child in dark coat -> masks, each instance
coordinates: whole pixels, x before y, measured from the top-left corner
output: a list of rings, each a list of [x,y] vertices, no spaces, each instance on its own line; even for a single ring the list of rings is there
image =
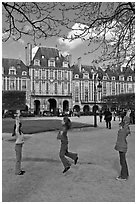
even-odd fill
[[[120,163],[121,167],[121,171],[120,175],[115,179],[120,180],[127,180],[129,175],[128,170],[128,168],[126,160],[126,156],[127,148],[128,148],[127,146],[127,142],[126,137],[127,139],[128,134],[130,134],[130,130],[129,129],[125,124],[126,123],[122,122],[119,125],[119,129],[116,143],[115,148],[115,150],[119,151]]]
[[[70,128],[71,127],[71,123],[70,119],[66,116],[65,116],[62,121],[62,131],[59,131],[59,133],[57,137],[57,139],[61,140],[61,146],[59,156],[64,166],[64,168],[63,173],[64,173],[69,170],[71,165],[70,163],[65,156],[66,156],[72,159],[73,161],[74,159],[74,164],[76,165],[78,160],[78,156],[77,153],[73,153],[68,151],[68,141],[67,132]]]

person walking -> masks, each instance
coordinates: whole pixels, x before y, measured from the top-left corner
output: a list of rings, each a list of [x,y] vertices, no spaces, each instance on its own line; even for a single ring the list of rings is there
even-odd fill
[[[15,145],[16,159],[15,170],[15,174],[18,175],[22,175],[26,172],[25,171],[21,169],[22,152],[22,148],[24,143],[24,138],[22,130],[22,123],[20,122],[19,115],[17,115],[16,118],[16,122],[14,128],[15,129],[14,133],[16,138]]]
[[[129,176],[128,168],[126,158],[127,146],[127,142],[126,137],[127,139],[128,134],[130,134],[130,130],[126,127],[124,122],[121,122],[119,125],[119,127],[117,139],[116,144],[114,148],[115,150],[119,152],[120,163],[121,167],[121,171],[119,176],[115,178],[117,179],[115,180],[127,180]]]
[[[65,156],[66,156],[72,159],[73,161],[74,159],[74,163],[76,166],[78,159],[78,155],[77,153],[73,153],[68,151],[68,140],[67,133],[71,126],[71,122],[69,118],[66,116],[65,116],[62,121],[62,130],[60,131],[59,132],[57,136],[57,139],[61,140],[61,146],[59,154],[59,156],[63,164],[64,168],[63,173],[67,172],[70,168],[71,164],[70,163]]]
[[[103,113],[101,109],[99,113],[100,122],[102,122]]]
[[[108,107],[107,111],[104,112],[105,117],[104,118],[105,122],[106,120],[106,128],[112,129],[111,128],[111,127],[112,114],[109,110],[109,109]]]

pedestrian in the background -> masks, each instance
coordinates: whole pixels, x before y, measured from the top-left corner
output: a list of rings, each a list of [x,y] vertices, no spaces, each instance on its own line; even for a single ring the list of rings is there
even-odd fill
[[[14,127],[15,131],[15,133],[14,133],[16,138],[15,145],[16,159],[15,170],[15,174],[18,175],[22,175],[26,172],[25,171],[21,169],[22,152],[22,148],[24,143],[24,136],[22,130],[22,122],[21,124],[18,114],[16,117],[16,123]]]
[[[103,113],[101,109],[99,113],[100,122],[102,122]]]
[[[112,129],[111,128],[111,126],[112,114],[109,109],[109,107],[104,113],[105,116],[104,119],[106,122],[106,128]]]
[[[115,122],[116,118],[116,111],[114,109],[113,114],[113,119]]]
[[[135,110],[131,110],[130,117],[131,124],[135,124]]]
[[[120,113],[121,119],[121,121],[122,123],[125,115],[125,111],[123,109]]]
[[[129,109],[126,113],[126,114],[123,119],[123,121],[125,124],[126,125],[129,127],[130,123],[130,115],[131,111]]]
[[[114,148],[116,150],[119,152],[120,161],[121,169],[120,175],[115,179],[120,180],[127,180],[129,176],[128,168],[126,160],[127,145],[127,141],[126,139],[128,135],[129,133],[130,135],[130,132],[128,128],[126,127],[124,122],[121,122],[119,125],[119,127],[117,139],[116,144]]]
[[[70,119],[66,116],[65,116],[62,121],[62,129],[63,130],[59,131],[58,137],[57,135],[57,139],[61,140],[61,146],[59,155],[62,162],[64,166],[64,168],[63,173],[64,173],[69,170],[71,165],[70,163],[65,156],[66,156],[72,159],[73,161],[74,159],[74,163],[76,166],[78,159],[78,155],[77,153],[73,153],[68,151],[68,140],[67,133],[68,131],[71,127],[71,123]]]

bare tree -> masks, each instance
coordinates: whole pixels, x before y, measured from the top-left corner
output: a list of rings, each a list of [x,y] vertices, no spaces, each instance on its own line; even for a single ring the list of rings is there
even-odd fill
[[[27,35],[32,36],[34,42],[41,38],[46,38],[54,36],[58,36],[71,41],[79,38],[84,41],[87,41],[89,46],[94,43],[96,44],[95,49],[90,49],[86,54],[93,53],[97,49],[102,48],[102,55],[98,58],[98,62],[100,61],[113,60],[113,63],[117,64],[118,66],[124,63],[128,66],[129,65],[134,65],[135,55],[135,2],[70,2],[72,3],[64,2],[3,2],[3,37],[4,35],[3,42],[7,41],[11,36],[16,40],[20,39],[23,35]],[[66,36],[67,31],[73,31],[73,35]],[[73,26],[76,22],[79,26],[77,29]]]

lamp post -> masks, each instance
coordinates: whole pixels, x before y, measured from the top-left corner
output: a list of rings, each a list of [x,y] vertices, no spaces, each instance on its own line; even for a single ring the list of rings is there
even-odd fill
[[[97,89],[100,93],[101,92],[102,86],[100,82],[101,80],[99,77],[97,71],[94,76],[94,104],[93,108],[94,118],[94,127],[97,127],[97,110],[98,108],[96,104],[97,102]],[[97,86],[97,81],[99,81],[99,83]],[[98,80],[97,78],[98,75]]]

